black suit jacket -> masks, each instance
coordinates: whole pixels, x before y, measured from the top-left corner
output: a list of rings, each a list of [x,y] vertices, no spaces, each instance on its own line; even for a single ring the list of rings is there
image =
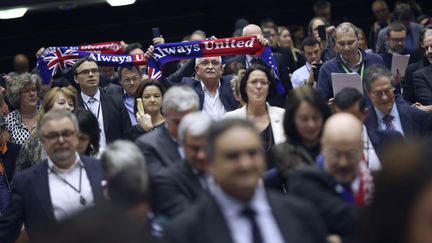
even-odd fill
[[[416,108],[411,107],[407,105],[402,105],[396,104],[396,105],[400,118],[405,137],[422,137],[430,134],[432,128],[432,124],[431,115],[423,111]],[[379,130],[378,121],[377,115],[374,108],[372,107],[366,118],[364,122],[365,126],[372,129]]]
[[[21,148],[21,145],[10,143],[8,141],[7,146],[7,150],[5,154],[0,155],[4,165],[7,177],[10,183],[11,180],[12,181],[14,175],[16,162],[19,152]]]
[[[419,70],[415,71],[412,75],[413,84],[414,88],[415,100],[423,105],[432,105],[432,66],[430,65],[424,67]]]
[[[203,189],[197,176],[192,170],[188,162],[182,160],[157,174],[153,177],[155,198],[156,213],[171,218],[186,210],[194,202],[202,195]]]
[[[178,144],[172,139],[167,130],[166,126],[161,126],[160,128],[153,131],[145,134],[141,136],[135,141],[137,145],[141,150],[146,159],[147,167],[148,171],[152,174],[156,174],[163,168],[173,164],[181,159],[180,154],[178,150]]]
[[[328,229],[331,234],[338,234],[344,237],[352,235],[356,229],[359,218],[360,210],[356,205],[346,203],[343,198],[342,195],[335,190],[335,182],[331,177],[326,174],[317,166],[314,166],[302,169],[295,172],[290,180],[290,186],[289,190],[293,193],[306,199],[314,205],[318,210]]]
[[[284,61],[283,57],[281,54],[277,53],[273,53],[276,61],[281,81],[283,84],[285,88],[287,93],[292,89],[292,84],[289,76],[288,67]],[[244,67],[248,67],[246,63],[247,59],[245,55],[238,55],[226,60],[226,65],[231,64],[229,63],[237,62],[243,64]],[[258,58],[258,63],[262,65],[267,67],[267,65],[259,59]]]
[[[380,160],[382,159],[385,152],[385,150],[388,146],[397,141],[401,141],[403,138],[402,134],[398,132],[394,131],[382,131],[370,128],[365,128],[367,129],[367,133],[373,147],[377,155]]]
[[[121,85],[113,84],[111,83],[104,87],[106,94],[107,94],[117,102],[119,103],[123,103],[124,91]]]
[[[240,107],[239,103],[234,97],[230,82],[233,77],[233,75],[229,75],[225,76],[222,76],[220,80],[219,96],[222,103],[223,103],[224,107],[227,112],[230,111],[234,110]],[[184,77],[186,78],[183,78],[180,84],[183,85],[187,85],[192,87],[198,95],[200,100],[200,110],[204,109],[203,108],[204,98],[204,92],[201,85],[201,82],[193,78],[189,77]]]
[[[18,173],[13,180],[12,185],[11,201],[4,214],[0,216],[0,242],[5,243],[13,242],[17,239],[23,222],[30,238],[36,236],[41,232],[47,230],[49,226],[56,223],[49,189],[48,174],[48,164],[46,159],[22,172]],[[102,181],[102,174],[100,165],[100,161],[86,156],[81,156],[81,161],[83,162],[92,190],[96,205],[103,200],[101,183]]]
[[[102,111],[104,122],[104,130],[106,138],[108,144],[118,139],[125,139],[129,138],[129,133],[131,129],[131,124],[129,116],[123,102],[119,102],[108,95],[105,90],[100,88],[100,96]],[[83,103],[81,93],[78,93],[77,97],[77,101],[78,107],[86,108]]]
[[[413,75],[414,72],[423,68],[430,65],[428,60],[426,56],[423,56],[423,59],[417,62],[408,65],[405,74],[405,76],[402,82],[403,94],[403,98],[407,101],[411,103],[413,103],[417,102],[416,97],[414,86]]]
[[[212,196],[206,193],[187,211],[183,213],[170,222],[165,229],[166,236],[172,243],[234,243],[230,231],[222,213],[220,207]],[[270,205],[275,219],[285,242],[319,243],[326,242],[325,236],[326,232],[321,220],[314,209],[308,203],[293,196],[285,197],[281,195],[268,191],[267,196]]]

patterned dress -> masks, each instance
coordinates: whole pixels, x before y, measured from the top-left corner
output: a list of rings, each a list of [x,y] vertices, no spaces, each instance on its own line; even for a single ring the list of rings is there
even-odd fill
[[[10,142],[13,143],[21,145],[28,139],[31,133],[26,127],[22,121],[22,118],[20,113],[19,110],[14,110],[6,116],[5,122],[6,124],[6,128],[10,134],[11,139]],[[37,126],[35,124],[33,128]]]

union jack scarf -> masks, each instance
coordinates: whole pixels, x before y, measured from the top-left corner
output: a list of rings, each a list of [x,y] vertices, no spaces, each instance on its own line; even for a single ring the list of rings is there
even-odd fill
[[[172,61],[184,59],[191,59],[205,57],[235,55],[239,54],[256,55],[270,68],[272,73],[276,80],[276,88],[278,93],[285,94],[285,88],[280,80],[276,62],[270,47],[262,45],[258,40],[256,36],[247,36],[245,37],[223,38],[222,39],[185,42],[168,43],[156,45],[154,52],[154,57],[147,60],[142,54],[134,55],[127,55],[105,54],[107,49],[112,53],[112,49],[107,47],[115,46],[106,43],[116,43],[114,42],[108,42],[77,47],[50,47],[38,60],[38,68],[44,83],[49,83],[52,77],[60,71],[66,68],[73,67],[77,60],[84,57],[92,57],[99,64],[109,66],[121,66],[144,65],[148,63],[148,71],[150,78],[160,79],[162,75],[161,68],[163,64]]]
[[[285,88],[280,80],[277,65],[271,49],[269,46],[264,46],[258,41],[256,36],[246,36],[242,37],[226,38],[211,40],[205,40],[185,42],[168,43],[155,45],[153,58],[148,60],[148,64],[155,69],[155,72],[160,71],[162,65],[168,62],[177,60],[199,58],[203,57],[224,56],[235,55],[239,54],[244,55],[256,55],[270,68],[273,75],[276,79],[276,84],[277,92],[281,94],[285,94]]]

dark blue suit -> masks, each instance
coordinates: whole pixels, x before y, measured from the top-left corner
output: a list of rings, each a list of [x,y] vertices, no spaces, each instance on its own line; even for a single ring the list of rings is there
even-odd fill
[[[42,231],[47,230],[49,226],[56,223],[50,193],[48,177],[48,164],[46,159],[36,165],[16,175],[12,183],[12,188],[11,201],[8,207],[0,217],[0,242],[5,243],[14,242],[17,238],[20,232],[22,223],[24,223],[30,239]],[[83,162],[92,190],[96,205],[102,200],[102,189],[101,185],[102,177],[100,163],[98,160],[85,156],[81,156],[81,161]]]
[[[416,108],[411,107],[407,105],[402,105],[396,104],[397,109],[399,114],[402,127],[403,131],[404,131],[405,137],[422,137],[429,134],[431,130],[431,116],[427,113]],[[377,115],[374,108],[371,108],[370,112],[366,118],[364,123],[366,127],[372,129],[379,130],[378,121]]]

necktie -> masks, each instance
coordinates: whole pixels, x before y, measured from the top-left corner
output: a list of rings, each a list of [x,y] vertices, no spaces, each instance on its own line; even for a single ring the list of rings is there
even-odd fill
[[[263,239],[260,231],[256,222],[255,215],[256,217],[256,212],[252,209],[250,207],[246,207],[242,210],[241,215],[245,217],[249,220],[251,226],[252,232],[253,243],[263,243]]]
[[[98,101],[93,97],[91,97],[88,101],[89,110],[97,117],[96,102]]]
[[[392,122],[393,118],[391,115],[386,114],[383,118],[382,118],[385,124],[386,128],[386,130],[394,130],[394,127]]]

